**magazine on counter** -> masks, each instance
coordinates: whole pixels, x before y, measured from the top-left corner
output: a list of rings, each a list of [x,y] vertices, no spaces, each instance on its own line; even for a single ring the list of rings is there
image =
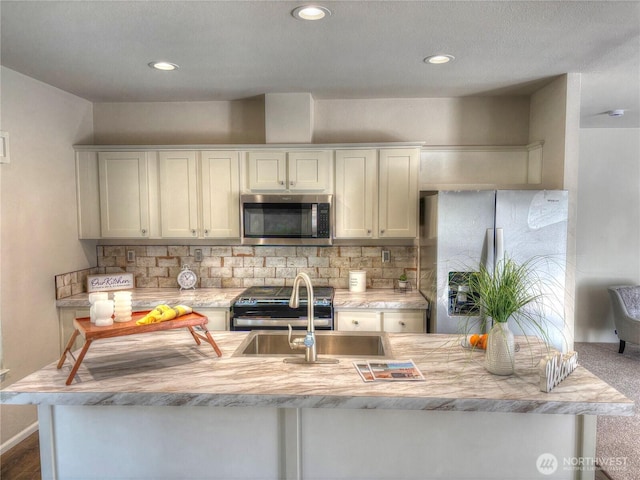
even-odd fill
[[[421,381],[425,380],[422,374],[413,361],[414,360],[386,360],[382,361],[354,362],[354,365],[364,382],[379,381]]]

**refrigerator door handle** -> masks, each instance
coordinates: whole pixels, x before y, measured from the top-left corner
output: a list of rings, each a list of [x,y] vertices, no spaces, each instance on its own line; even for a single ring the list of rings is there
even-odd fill
[[[504,261],[504,243],[503,228],[495,228],[495,262],[494,267],[500,262]]]
[[[492,228],[488,228],[486,231],[485,242],[486,252],[485,265],[484,265],[487,271],[492,272],[494,267],[495,245],[494,246],[495,234],[495,230]]]

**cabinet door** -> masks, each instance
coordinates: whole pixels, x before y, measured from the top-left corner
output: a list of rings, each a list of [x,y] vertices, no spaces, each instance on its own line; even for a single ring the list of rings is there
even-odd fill
[[[146,152],[100,152],[98,156],[99,170],[100,196],[101,230],[102,237],[129,238],[149,237],[149,191],[148,176],[149,162]]]
[[[336,194],[335,201],[335,238],[372,238],[376,230],[377,198],[377,150],[336,150],[335,167]]]
[[[287,154],[288,166],[288,188],[292,191],[308,191],[328,193],[332,193],[331,174],[331,151],[294,151]]]
[[[383,331],[388,332],[413,333],[423,333],[426,331],[425,326],[425,310],[415,311],[407,310],[409,311],[389,312],[383,312]]]
[[[65,307],[58,309],[59,319],[59,336],[60,356],[65,349],[67,344],[75,330],[73,323],[74,318],[82,318],[90,316],[90,308],[81,308]],[[74,342],[71,350],[72,352],[82,347],[84,343],[82,336],[78,336]]]
[[[252,191],[281,191],[287,189],[286,180],[286,157],[285,152],[273,151],[248,152],[248,175],[249,189]]]
[[[418,183],[419,159],[419,149],[380,149],[379,154],[379,238],[417,238]]]
[[[207,316],[208,320],[207,328],[211,331],[222,331],[229,330],[229,310],[221,308],[196,308],[195,310],[199,313],[203,315]]]
[[[196,152],[159,152],[159,159],[160,198],[161,218],[161,237],[166,238],[193,238],[198,236],[198,197]]]
[[[336,318],[337,330],[344,331],[381,331],[381,312],[374,310],[362,310],[360,311],[342,311],[336,312]]]
[[[239,153],[234,151],[203,151],[201,155],[201,182],[203,221],[202,226],[202,236],[206,238],[235,238],[239,237]]]
[[[81,239],[97,239],[101,237],[99,183],[99,178],[98,157],[97,152],[76,152],[76,191],[77,205],[78,237]]]

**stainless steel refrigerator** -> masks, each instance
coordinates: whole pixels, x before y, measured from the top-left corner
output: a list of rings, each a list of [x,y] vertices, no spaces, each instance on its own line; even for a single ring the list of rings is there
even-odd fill
[[[470,272],[478,271],[481,263],[490,269],[506,255],[520,264],[535,257],[534,266],[543,289],[545,327],[552,345],[566,351],[564,313],[568,200],[568,193],[563,191],[510,190],[462,191],[422,192],[420,209],[420,291],[430,302],[428,330],[433,333],[466,333],[486,331],[490,328],[474,307],[473,297],[466,283]],[[522,330],[511,321],[509,325],[516,335],[524,333],[535,334],[533,329]]]

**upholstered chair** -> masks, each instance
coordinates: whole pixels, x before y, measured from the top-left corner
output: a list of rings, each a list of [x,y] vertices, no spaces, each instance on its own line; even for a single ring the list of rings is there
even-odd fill
[[[640,344],[640,285],[636,286],[616,286],[608,288],[612,303],[616,332],[620,340],[619,353],[623,353],[626,341],[636,344]]]

